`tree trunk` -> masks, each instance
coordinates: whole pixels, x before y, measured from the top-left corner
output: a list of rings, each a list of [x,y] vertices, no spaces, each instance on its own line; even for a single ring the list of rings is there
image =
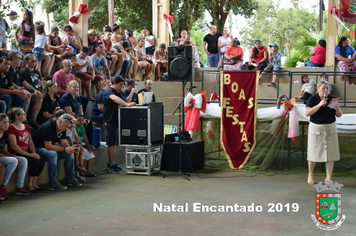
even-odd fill
[[[228,14],[230,10],[229,8],[224,9],[225,0],[218,0],[216,1],[212,1],[209,5],[205,5],[206,10],[209,6],[210,10],[207,11],[210,13],[210,14],[213,20],[212,20],[211,24],[216,26],[217,28],[217,32],[222,33]]]
[[[108,23],[111,28],[115,27],[114,26],[115,20],[115,15],[114,0],[108,0],[108,9],[109,21]]]

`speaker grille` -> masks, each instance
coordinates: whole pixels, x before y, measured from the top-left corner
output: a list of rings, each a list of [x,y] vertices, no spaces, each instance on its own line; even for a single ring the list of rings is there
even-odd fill
[[[176,76],[180,78],[184,78],[184,77],[188,76],[189,70],[190,70],[189,65],[189,61],[185,58],[178,58],[180,57],[176,58],[171,62],[170,68],[172,75]]]

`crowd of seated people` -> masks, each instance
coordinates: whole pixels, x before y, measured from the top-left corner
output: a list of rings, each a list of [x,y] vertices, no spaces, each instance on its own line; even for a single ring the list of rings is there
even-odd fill
[[[75,33],[71,25],[60,27],[53,25],[47,35],[42,21],[33,22],[34,16],[32,11],[26,9],[23,13],[15,32],[15,45],[8,51],[6,47],[6,33],[1,34],[2,49],[0,57],[0,125],[0,201],[7,198],[7,185],[11,176],[15,169],[19,167],[16,195],[29,195],[39,190],[37,180],[43,169],[46,160],[48,164],[49,190],[61,191],[70,186],[78,187],[85,181],[85,177],[97,177],[91,170],[94,155],[91,143],[94,121],[102,125],[103,92],[112,85],[111,81],[113,76],[120,75],[129,82],[129,99],[138,100],[134,89],[140,70],[144,68],[143,79],[150,79],[155,69],[159,72],[167,70],[167,62],[168,54],[165,44],[161,44],[160,49],[155,50],[156,40],[149,28],[145,29],[139,41],[135,38],[132,29],[126,28],[122,36],[120,26],[104,26],[102,34],[95,29],[91,29],[87,32],[88,46],[83,46],[82,41]],[[64,184],[58,180],[57,160],[64,159],[66,175]],[[95,101],[92,120],[85,117],[87,104]],[[24,184],[27,171],[28,166],[28,182]],[[90,89],[93,83],[96,88],[95,92]],[[156,67],[155,58],[160,66]],[[83,158],[88,166],[84,167]]]

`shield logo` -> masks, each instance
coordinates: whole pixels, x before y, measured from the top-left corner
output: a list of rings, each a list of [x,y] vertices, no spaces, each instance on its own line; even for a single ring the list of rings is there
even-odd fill
[[[340,220],[342,216],[341,213],[341,194],[333,194],[321,193],[317,193],[316,196],[316,217],[319,222],[323,224],[329,225],[334,224]]]

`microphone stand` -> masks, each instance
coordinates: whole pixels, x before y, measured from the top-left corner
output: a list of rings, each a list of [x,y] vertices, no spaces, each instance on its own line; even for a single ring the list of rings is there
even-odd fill
[[[185,119],[184,110],[184,102],[185,96],[184,94],[185,88],[187,81],[182,81],[182,99],[178,104],[172,115],[174,115],[179,108],[179,129],[178,133],[179,141],[179,168],[178,175],[182,176],[189,181],[190,181],[190,175],[188,174],[184,174],[182,171],[182,140],[185,141],[185,137],[184,132],[185,128],[184,127],[184,117]],[[191,86],[189,89],[190,93],[192,90],[192,88],[195,86]],[[164,179],[167,176],[163,176]]]

